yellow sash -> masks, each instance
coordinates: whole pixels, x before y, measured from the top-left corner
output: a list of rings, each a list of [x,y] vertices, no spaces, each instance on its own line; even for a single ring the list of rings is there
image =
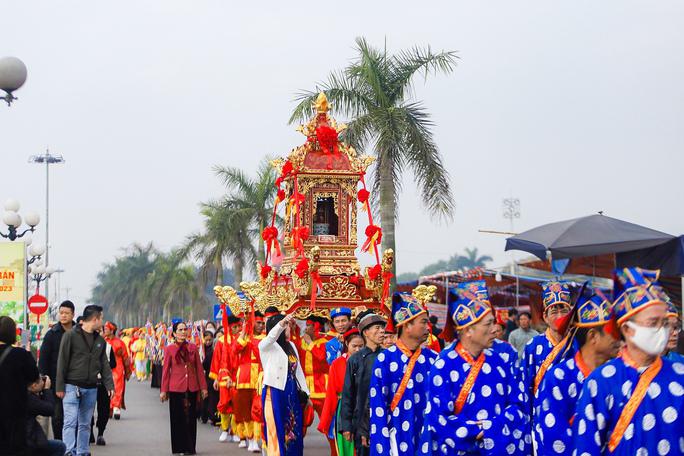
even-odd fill
[[[390,406],[391,413],[397,406],[401,400],[406,389],[416,363],[421,352],[420,346],[412,355],[410,350],[405,346],[401,340],[397,340],[397,346],[409,359],[407,367],[400,384],[394,396]]]
[[[547,357],[546,357],[536,374],[534,379],[533,390],[533,395],[535,395],[538,388],[545,374],[549,368],[560,352],[566,344],[568,337],[567,336],[559,342],[555,342],[552,338],[550,333],[547,329],[546,337],[554,344],[554,347]]]
[[[639,380],[631,396],[622,411],[616,425],[611,434],[608,445],[610,452],[614,452],[621,440],[636,411],[641,403],[647,392],[648,388],[652,381],[659,372],[662,366],[662,360],[659,356],[655,362],[650,365],[641,375]],[[625,363],[635,368],[637,367],[632,360],[628,357],[627,353],[623,352],[622,357]]]
[[[483,351],[475,361],[459,342],[456,347],[456,350],[463,359],[471,365],[471,368],[465,381],[461,388],[454,405],[454,413],[459,414],[463,407],[472,389],[482,367],[484,363],[485,356]]]

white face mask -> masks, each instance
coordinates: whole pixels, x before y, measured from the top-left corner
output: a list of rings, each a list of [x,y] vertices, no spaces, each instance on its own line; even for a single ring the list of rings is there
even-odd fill
[[[644,327],[630,321],[625,323],[636,332],[634,334],[631,338],[632,342],[639,348],[650,355],[660,355],[667,345],[669,337],[669,328],[665,327],[656,328]]]

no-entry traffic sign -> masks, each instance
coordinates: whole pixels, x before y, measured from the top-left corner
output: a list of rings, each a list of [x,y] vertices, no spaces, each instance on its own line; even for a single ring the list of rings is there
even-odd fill
[[[28,307],[32,314],[40,315],[46,312],[48,308],[48,301],[46,297],[42,295],[37,294],[32,296],[28,299]]]

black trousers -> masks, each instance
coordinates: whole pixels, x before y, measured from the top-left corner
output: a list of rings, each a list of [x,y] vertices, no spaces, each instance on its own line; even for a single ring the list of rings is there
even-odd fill
[[[153,363],[151,369],[151,383],[150,381],[151,388],[161,388],[161,381],[162,373],[163,369],[162,364]]]
[[[188,392],[182,393],[168,392],[169,401],[170,419],[171,439],[172,453],[177,453],[194,454],[196,446],[197,424],[197,392]]]
[[[208,397],[203,400],[202,403],[201,413],[200,416],[203,423],[210,421],[214,423],[218,421],[217,412],[217,407],[219,400],[219,392],[215,390],[210,386],[208,390]],[[209,382],[213,382],[213,380],[207,380]],[[207,384],[211,386],[211,383]]]
[[[95,424],[98,430],[98,436],[103,435],[109,420],[110,408],[110,398],[104,385],[98,385],[97,392],[97,400],[96,404],[97,414],[97,421],[94,416],[91,420],[91,435],[93,435],[93,425]]]
[[[56,440],[62,440],[63,420],[64,415],[63,412],[63,408],[62,399],[55,396],[55,410],[51,420],[52,429],[53,433],[53,438]],[[54,394],[54,388],[53,391]]]

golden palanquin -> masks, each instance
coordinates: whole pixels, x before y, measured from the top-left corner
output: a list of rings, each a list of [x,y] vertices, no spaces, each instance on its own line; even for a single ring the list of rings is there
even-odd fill
[[[343,306],[353,308],[390,308],[389,284],[393,253],[388,249],[381,257],[377,239],[371,236],[365,242],[368,252],[375,257],[376,265],[362,271],[356,253],[358,248],[357,223],[358,207],[370,215],[364,177],[366,170],[374,161],[373,157],[357,154],[354,148],[339,140],[338,136],[347,126],[337,123],[329,114],[328,102],[324,94],[320,94],[314,106],[316,113],[308,123],[297,128],[307,138],[304,144],[292,150],[288,157],[272,161],[278,175],[279,199],[286,203],[282,237],[274,238],[279,232],[275,226],[266,229],[272,229],[271,242],[265,237],[268,252],[266,264],[262,265],[259,282],[241,283],[241,288],[259,311],[272,304],[282,311],[293,312],[297,318],[305,318],[310,315],[329,316],[330,309]],[[239,314],[241,304],[227,288],[217,287],[217,295],[222,302],[235,304],[234,313]],[[275,253],[274,244],[282,242],[282,256]],[[359,202],[359,185],[366,196]],[[224,295],[232,298],[220,299]]]

